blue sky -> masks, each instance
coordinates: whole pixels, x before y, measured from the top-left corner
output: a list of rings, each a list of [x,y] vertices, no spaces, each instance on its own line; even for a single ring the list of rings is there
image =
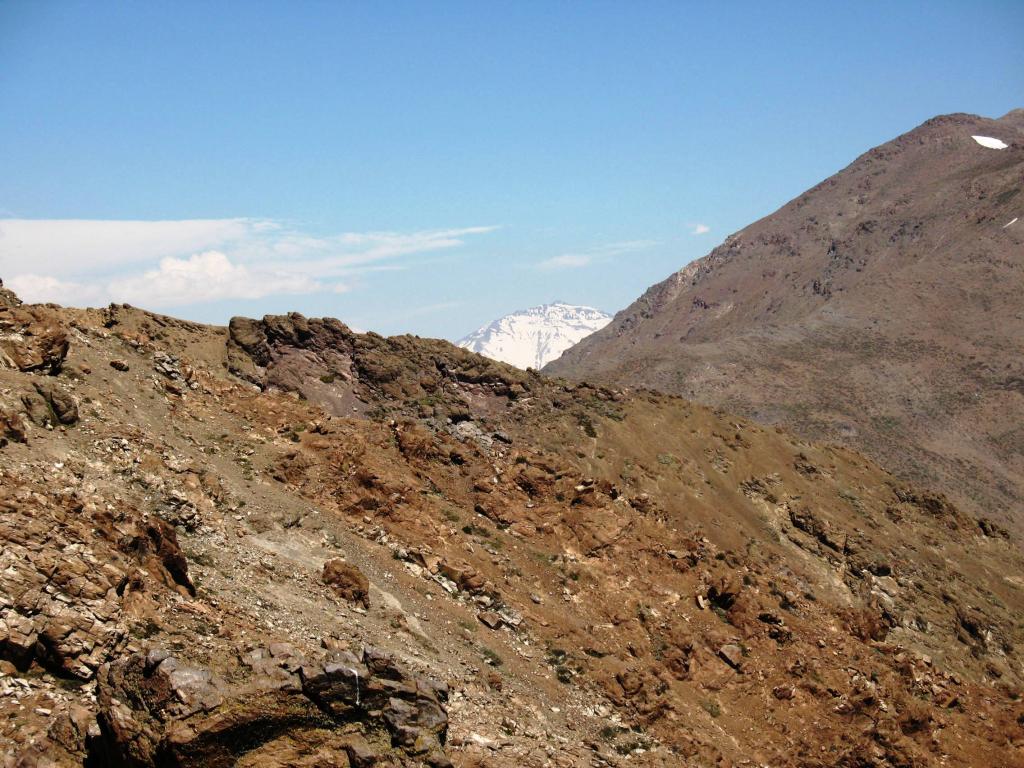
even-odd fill
[[[506,312],[558,299],[618,311],[649,286],[853,160],[856,155],[940,113],[963,111],[997,117],[1024,103],[1024,2],[779,3],[197,2],[97,3],[0,1],[0,276],[29,297],[73,304],[125,301],[205,322],[289,310],[338,317],[360,328],[456,338]]]

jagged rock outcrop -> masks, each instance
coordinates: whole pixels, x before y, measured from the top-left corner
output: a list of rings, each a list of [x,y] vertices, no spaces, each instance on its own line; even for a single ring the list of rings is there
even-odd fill
[[[442,341],[406,336],[384,338],[374,333],[356,334],[337,319],[307,318],[295,312],[284,316],[265,316],[261,321],[237,317],[230,320],[227,353],[229,371],[260,388],[296,392],[337,416],[365,415],[372,407],[462,420],[466,415],[498,409],[529,390],[537,376],[462,350]]]
[[[159,586],[195,593],[185,562],[173,529],[158,517],[146,517],[131,509],[107,510],[85,494],[66,492],[43,498],[11,479],[0,475],[0,618],[0,658],[25,671],[35,663],[58,674],[83,681],[91,679],[100,665],[122,652],[127,640],[126,611],[142,594]]]
[[[15,307],[21,305],[21,301],[14,292],[9,289],[5,288],[2,279],[0,279],[0,307]]]
[[[36,371],[53,374],[59,371],[68,352],[69,342],[67,333],[56,312],[44,307],[20,305],[0,306],[0,368],[12,368],[23,372]]]

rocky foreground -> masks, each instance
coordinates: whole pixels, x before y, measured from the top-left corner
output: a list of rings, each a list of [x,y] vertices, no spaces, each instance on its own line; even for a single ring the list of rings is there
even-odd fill
[[[288,316],[233,321],[228,329],[195,325],[121,306],[94,311],[23,305],[3,291],[0,302],[0,729],[5,766],[734,765],[811,766],[1024,765],[1024,704],[1021,700],[1024,575],[1019,547],[997,524],[965,515],[941,496],[906,486],[852,450],[814,445],[677,398],[559,382],[497,364],[440,341],[355,334],[338,321]]]

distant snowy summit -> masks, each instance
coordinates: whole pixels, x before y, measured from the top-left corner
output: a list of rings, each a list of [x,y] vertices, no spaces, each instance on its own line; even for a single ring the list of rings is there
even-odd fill
[[[457,342],[459,346],[480,354],[524,369],[529,367],[539,369],[562,354],[565,350],[609,323],[613,317],[597,309],[556,302],[509,314],[470,334]]]

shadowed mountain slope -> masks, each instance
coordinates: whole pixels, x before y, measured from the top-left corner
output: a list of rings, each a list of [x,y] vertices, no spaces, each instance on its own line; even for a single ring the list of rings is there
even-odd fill
[[[662,389],[741,413],[763,423],[780,423],[811,439],[836,441],[857,447],[903,477],[945,491],[966,509],[987,514],[1024,530],[1024,110],[1015,110],[997,121],[960,113],[938,117],[858,158],[851,165],[763,219],[728,237],[718,248],[647,291],[604,328],[546,367],[551,374]]]

